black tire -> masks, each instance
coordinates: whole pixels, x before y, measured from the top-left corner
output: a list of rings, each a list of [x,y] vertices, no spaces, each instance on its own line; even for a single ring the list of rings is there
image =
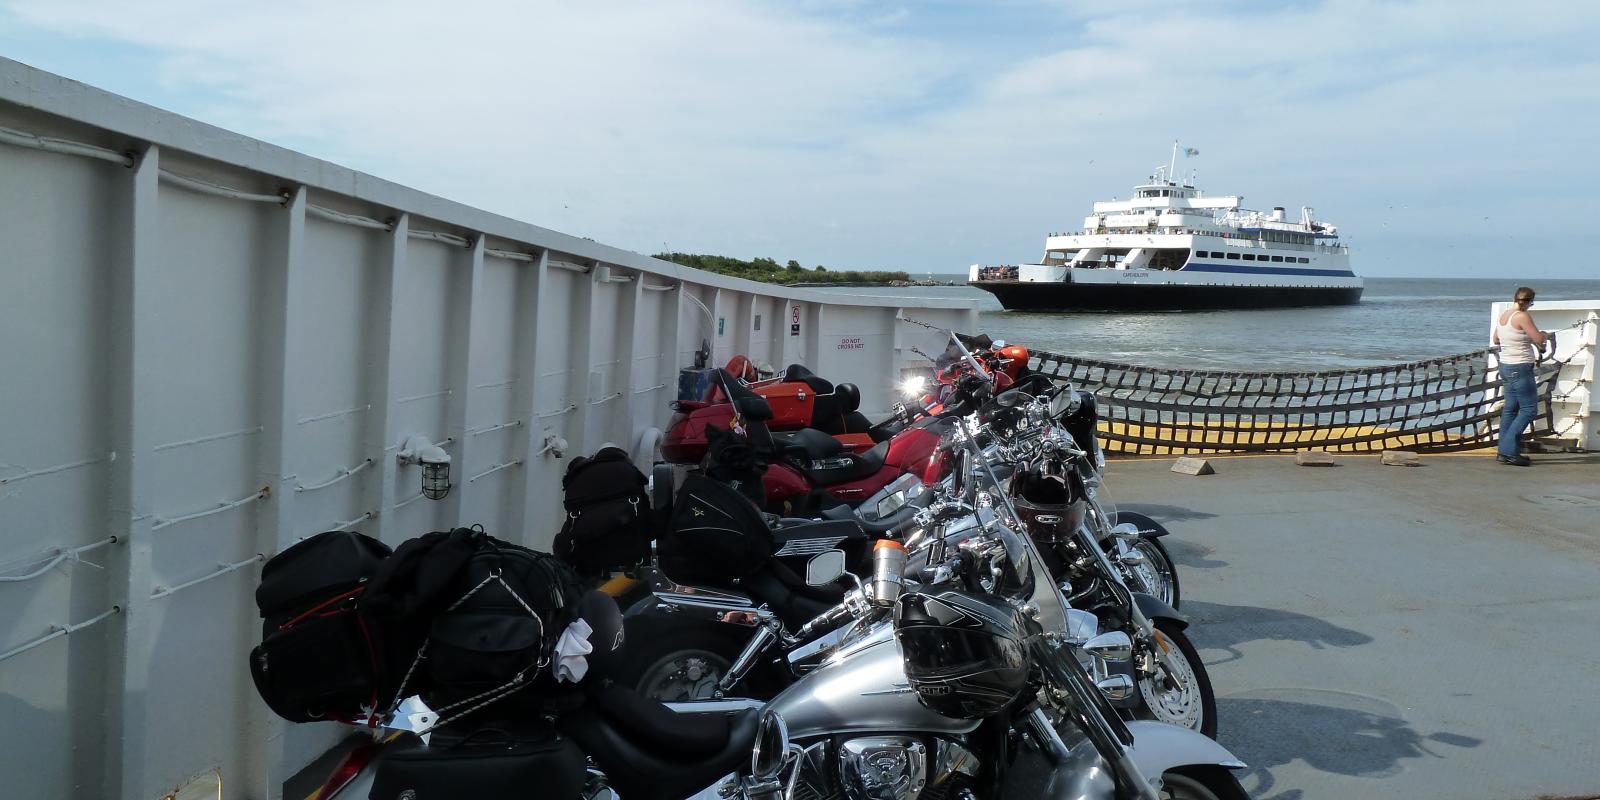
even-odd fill
[[[1215,694],[1205,666],[1196,649],[1182,629],[1182,623],[1169,619],[1155,619],[1154,624],[1157,635],[1172,645],[1193,676],[1198,697],[1186,695],[1166,695],[1167,714],[1187,716],[1198,710],[1198,728],[1193,724],[1185,725],[1212,739],[1216,738],[1218,727]],[[1138,689],[1147,702],[1139,707],[1135,715],[1141,718],[1173,722],[1171,717],[1157,715],[1149,706],[1149,693],[1156,690],[1153,679],[1140,680]]]
[[[1165,527],[1148,516],[1134,512],[1118,511],[1115,519],[1115,523],[1132,523],[1141,530],[1154,530],[1162,537],[1142,539],[1137,545],[1147,558],[1155,559],[1159,558],[1169,578],[1171,587],[1171,599],[1169,603],[1174,609],[1179,608],[1181,597],[1180,579],[1174,562],[1161,540],[1168,532]]]
[[[1163,774],[1163,788],[1159,795],[1163,800],[1249,800],[1249,796],[1231,770],[1216,766],[1195,766],[1171,770]]]
[[[644,696],[663,701],[710,697],[710,690],[737,658],[755,629],[698,619],[681,619],[659,614],[643,614],[627,618],[624,623],[626,665],[612,677],[617,683],[633,688]],[[766,698],[754,693],[765,683],[759,667],[736,688],[734,695]],[[675,679],[671,677],[685,669],[702,671],[699,675],[689,673]]]

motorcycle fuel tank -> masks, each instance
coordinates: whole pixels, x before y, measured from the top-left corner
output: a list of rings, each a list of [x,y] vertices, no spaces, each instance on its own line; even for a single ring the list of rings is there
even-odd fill
[[[909,684],[891,625],[881,622],[871,634],[828,657],[825,663],[780,693],[768,706],[782,716],[792,739],[849,732],[878,731],[926,732],[952,734],[969,733],[982,722],[944,717],[923,706]]]

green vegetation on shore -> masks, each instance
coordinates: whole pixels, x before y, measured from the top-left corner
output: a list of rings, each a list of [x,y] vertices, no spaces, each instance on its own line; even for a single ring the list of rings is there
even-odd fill
[[[866,284],[904,282],[911,280],[907,272],[899,271],[829,270],[821,265],[809,269],[790,259],[785,266],[770,258],[757,258],[749,261],[723,256],[672,252],[655,254],[655,257],[689,267],[740,278],[776,284]]]

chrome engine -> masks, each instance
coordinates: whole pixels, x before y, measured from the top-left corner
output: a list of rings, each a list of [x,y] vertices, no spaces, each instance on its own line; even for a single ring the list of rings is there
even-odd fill
[[[848,800],[917,800],[927,780],[927,757],[925,745],[916,739],[904,736],[855,737],[842,743],[839,756],[841,781]]]
[[[856,737],[812,744],[802,750],[786,787],[785,800],[941,800],[964,796],[973,784],[980,768],[976,756],[956,741],[935,739],[935,751],[931,759],[924,739],[915,736],[885,735]]]

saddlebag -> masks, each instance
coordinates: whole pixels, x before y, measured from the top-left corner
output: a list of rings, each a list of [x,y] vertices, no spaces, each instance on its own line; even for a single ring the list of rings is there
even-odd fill
[[[536,734],[512,734],[501,728],[485,727],[460,738],[445,730],[436,731],[427,745],[413,738],[410,744],[389,753],[379,762],[369,796],[373,800],[456,800],[463,797],[478,800],[522,800],[533,796],[546,800],[578,800],[583,790],[586,773],[584,755],[570,739],[551,730]]]
[[[614,568],[629,567],[640,563],[648,557],[650,537],[650,507],[646,477],[632,463],[625,451],[614,447],[600,449],[593,457],[574,459],[562,480],[566,518],[551,547],[554,553],[584,576],[599,576]]]
[[[391,549],[378,540],[354,532],[332,531],[309,537],[266,561],[255,597],[263,622],[263,640],[250,654],[249,669],[259,694],[274,713],[294,723],[334,719],[354,720],[380,703],[386,682],[383,631],[357,609],[357,601]]]
[[[764,516],[740,491],[726,484],[696,473],[687,477],[674,502],[673,513],[666,530],[658,537],[657,547],[659,566],[668,577],[680,583],[723,587],[760,569],[773,554],[773,536]]]
[[[481,534],[480,549],[454,574],[443,596],[452,600],[430,620],[424,657],[418,656],[420,684],[400,688],[405,695],[420,690],[426,702],[446,720],[518,693],[539,681],[545,688],[553,684],[552,653],[559,638],[576,616],[583,589],[579,576],[558,558]]]

